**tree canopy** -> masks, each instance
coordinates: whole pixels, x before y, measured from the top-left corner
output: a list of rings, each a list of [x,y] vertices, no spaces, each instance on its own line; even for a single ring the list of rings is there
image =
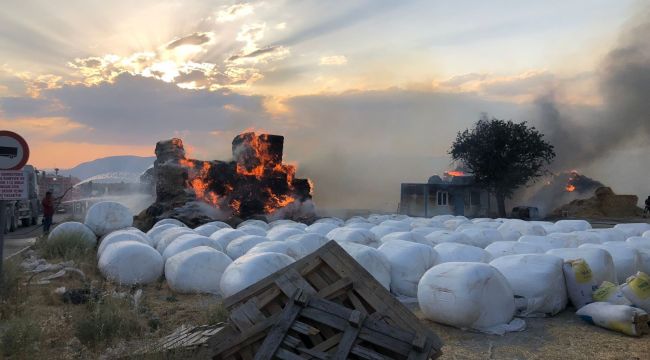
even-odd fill
[[[534,180],[546,172],[545,166],[551,163],[555,156],[554,147],[543,139],[543,135],[533,127],[528,127],[526,122],[517,123],[488,117],[484,114],[473,128],[459,132],[449,152],[454,161],[462,162],[466,169],[474,175],[476,183],[482,186],[495,195],[498,201],[500,216],[505,216],[505,198],[511,196],[516,189]]]

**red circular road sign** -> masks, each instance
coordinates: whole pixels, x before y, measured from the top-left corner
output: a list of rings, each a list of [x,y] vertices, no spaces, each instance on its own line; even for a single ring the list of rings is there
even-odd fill
[[[28,162],[29,156],[29,148],[26,141],[19,135],[13,132],[4,130],[0,130],[0,170],[20,170]]]

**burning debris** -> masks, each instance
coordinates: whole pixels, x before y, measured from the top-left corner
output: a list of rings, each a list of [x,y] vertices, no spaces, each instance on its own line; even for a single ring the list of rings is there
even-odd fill
[[[576,199],[566,204],[555,209],[550,215],[552,217],[592,218],[608,218],[639,217],[642,213],[642,209],[637,207],[638,197],[635,195],[617,195],[608,187],[599,187],[593,192],[594,196],[587,199]]]
[[[170,217],[179,219],[187,224],[198,224],[217,219],[221,220],[232,218],[248,219],[257,216],[265,216],[273,218],[309,218],[314,216],[314,208],[311,199],[312,183],[307,179],[295,178],[296,166],[282,163],[284,136],[247,132],[234,137],[232,144],[233,161],[205,161],[186,158],[182,140],[176,138],[157,143],[153,174],[156,186],[156,202],[138,216],[140,224],[144,227],[150,227],[156,219]]]

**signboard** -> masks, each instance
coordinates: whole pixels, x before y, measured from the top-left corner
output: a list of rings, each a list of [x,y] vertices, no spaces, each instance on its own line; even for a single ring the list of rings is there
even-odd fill
[[[29,148],[25,140],[19,135],[13,132],[2,130],[0,133],[0,170],[21,170],[25,164],[26,166],[29,156]]]
[[[16,200],[27,199],[29,196],[27,180],[26,174],[22,171],[0,171],[0,200]]]

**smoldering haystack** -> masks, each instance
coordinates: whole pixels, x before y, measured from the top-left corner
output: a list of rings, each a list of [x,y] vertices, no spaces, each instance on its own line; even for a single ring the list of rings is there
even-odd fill
[[[181,139],[175,138],[158,142],[155,149],[156,157],[150,178],[155,186],[156,201],[136,217],[136,223],[139,228],[150,228],[157,220],[165,218],[176,218],[191,226],[195,226],[214,220],[223,220],[235,222],[251,218],[263,218],[268,221],[284,218],[306,221],[315,218],[315,210],[311,195],[312,185],[309,179],[295,178],[296,166],[282,163],[284,136],[247,132],[234,137],[232,144],[233,161],[206,161],[186,158],[186,153]]]

